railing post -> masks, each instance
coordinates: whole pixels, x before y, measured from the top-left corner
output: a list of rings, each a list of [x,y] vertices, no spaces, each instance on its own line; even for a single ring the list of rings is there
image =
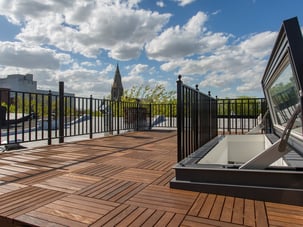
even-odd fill
[[[139,101],[137,101],[136,104],[136,131],[139,131]]]
[[[231,121],[230,123],[231,119],[230,113],[231,115],[230,110],[231,112],[230,101],[231,100],[228,100],[228,114],[227,112],[228,116],[228,127],[227,125],[229,134],[231,134]]]
[[[196,84],[196,92],[194,104],[195,112],[195,118],[194,116],[195,121],[193,125],[192,123],[192,127],[195,127],[194,132],[195,140],[194,138],[195,142],[194,149],[195,151],[199,146],[199,119],[200,119],[199,115],[201,114],[199,110],[200,106],[199,105],[199,91],[198,84]]]
[[[60,81],[59,84],[59,143],[63,143],[64,141],[64,82]]]
[[[183,103],[182,85],[183,83],[181,79],[183,77],[180,75],[178,76],[177,85],[177,152],[178,150],[177,158],[179,163],[183,158],[183,148],[182,146],[184,141],[182,141],[183,119],[183,107],[182,103]]]
[[[170,118],[169,127],[173,128],[171,127],[173,127],[172,124],[173,112],[172,103],[170,103],[169,106],[170,107],[169,114],[170,112],[169,117]]]
[[[152,110],[153,106],[150,102],[149,106],[150,104],[149,110],[150,108],[149,119],[149,130],[153,129],[152,128],[152,118],[153,108]]]
[[[90,107],[88,108],[90,108],[89,112],[90,110],[89,119],[89,125],[90,129],[89,134],[89,138],[92,139],[93,137],[93,119],[92,117],[93,113],[93,109],[92,111],[93,107],[93,98],[91,94],[90,97]]]
[[[212,137],[212,108],[211,110],[212,106],[211,93],[212,92],[208,91],[209,101],[209,126],[208,139],[209,141]]]
[[[48,124],[48,145],[51,145],[52,141],[52,97],[51,90],[49,90],[48,95],[48,122],[47,120]],[[41,119],[42,125],[42,130],[43,128],[43,115],[42,117],[42,121]]]
[[[218,134],[218,97],[217,95],[214,101],[215,102],[214,105],[215,112],[214,115],[215,113],[214,117],[215,117],[214,121],[215,125],[215,129],[214,136],[217,136]]]
[[[117,133],[119,136],[120,132],[120,103],[121,101],[119,100],[115,103],[117,103],[116,106],[116,110],[115,112],[117,121],[116,125],[117,123]]]

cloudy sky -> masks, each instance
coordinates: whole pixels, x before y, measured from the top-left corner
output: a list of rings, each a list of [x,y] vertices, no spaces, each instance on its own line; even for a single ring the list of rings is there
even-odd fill
[[[168,90],[175,90],[177,77],[180,73],[185,83],[193,87],[198,83],[200,91],[206,93],[211,90],[213,96],[223,97],[250,96],[263,97],[260,81],[273,45],[283,20],[297,16],[303,26],[303,0],[132,0],[0,0],[0,79],[10,74],[33,74],[39,89],[58,90],[58,81],[65,81],[65,91],[74,93],[78,96],[92,96],[101,98],[109,94],[116,66],[119,63],[123,86],[127,89],[134,85],[139,85],[163,83]]]

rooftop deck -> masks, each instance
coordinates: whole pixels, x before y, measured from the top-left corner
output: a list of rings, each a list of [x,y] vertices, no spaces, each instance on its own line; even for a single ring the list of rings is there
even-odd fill
[[[22,225],[47,226],[174,226],[303,226],[303,207],[280,204],[212,194],[208,194],[174,189],[169,188],[169,182],[174,176],[173,166],[176,162],[176,131],[148,131],[146,132],[136,132],[122,135],[75,142],[4,153],[0,153],[0,226],[18,226]]]

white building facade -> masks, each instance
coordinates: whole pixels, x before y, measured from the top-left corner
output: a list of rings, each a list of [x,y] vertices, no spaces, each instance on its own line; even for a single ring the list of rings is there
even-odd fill
[[[37,92],[37,82],[33,80],[33,75],[31,74],[22,75],[20,74],[11,74],[13,75],[8,75],[7,78],[0,78],[0,88],[6,88],[11,90],[11,91],[30,92],[34,93]]]

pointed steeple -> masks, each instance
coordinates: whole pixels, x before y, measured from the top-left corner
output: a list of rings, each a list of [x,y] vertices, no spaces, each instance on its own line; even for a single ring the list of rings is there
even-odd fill
[[[111,91],[111,99],[113,100],[120,101],[123,94],[123,88],[121,76],[119,68],[119,65],[117,64],[115,73],[114,80]]]

